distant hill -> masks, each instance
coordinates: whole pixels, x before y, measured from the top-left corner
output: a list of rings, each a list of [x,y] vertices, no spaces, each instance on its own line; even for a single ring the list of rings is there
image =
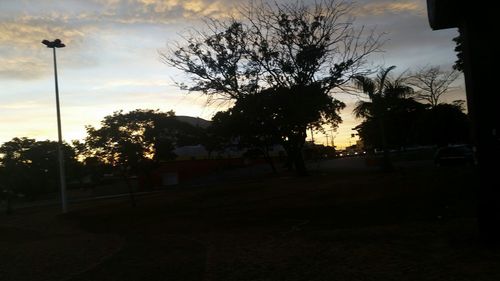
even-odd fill
[[[199,127],[204,129],[210,126],[211,123],[212,122],[198,117],[184,116],[175,116],[176,119],[182,122],[184,122],[190,124],[194,126]]]

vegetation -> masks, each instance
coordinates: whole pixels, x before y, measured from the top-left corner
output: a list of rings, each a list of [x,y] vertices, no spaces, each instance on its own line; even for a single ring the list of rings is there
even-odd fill
[[[464,113],[463,104],[459,102],[452,104],[440,104],[434,107],[427,109],[418,116],[416,128],[416,139],[412,140],[415,143],[427,145],[432,145],[445,146],[449,144],[471,143],[470,122],[468,116]]]
[[[464,71],[464,58],[463,35],[459,32],[459,35],[453,39],[456,45],[455,50],[457,58],[453,66],[453,69],[462,72]],[[460,28],[459,31],[460,32]]]
[[[68,179],[74,182],[84,179],[97,184],[106,172],[122,176],[130,186],[129,179],[131,175],[143,175],[148,178],[150,172],[163,162],[176,159],[174,149],[178,147],[203,144],[208,152],[221,151],[234,147],[264,157],[276,172],[270,152],[276,145],[280,145],[286,150],[289,168],[294,165],[301,175],[306,171],[303,157],[306,128],[322,129],[324,124],[340,124],[339,110],[344,107],[343,103],[333,98],[320,83],[314,82],[304,86],[276,87],[263,89],[236,99],[232,107],[215,115],[210,127],[203,128],[189,124],[176,117],[174,111],[162,112],[155,110],[136,110],[129,112],[118,111],[104,118],[99,128],[88,126],[85,141],[74,141],[72,145],[64,144],[65,161]],[[366,97],[357,103],[354,112],[355,116],[363,120],[356,128],[367,150],[384,149],[385,168],[391,167],[388,155],[388,150],[417,145],[443,145],[470,142],[469,121],[464,111],[463,101],[456,101],[452,104],[440,103],[438,98],[448,90],[450,72],[445,75],[443,88],[437,89],[433,102],[421,103],[422,88],[415,86],[415,75],[391,77],[392,67],[381,69],[376,77],[360,75],[354,77],[355,84]],[[9,203],[14,196],[22,195],[31,200],[39,198],[42,194],[57,191],[57,142],[36,140],[27,138],[15,138],[0,147],[0,173],[2,196]],[[423,72],[430,75],[431,87],[443,73],[432,67]]]
[[[452,84],[458,77],[460,73],[456,70],[446,71],[441,70],[439,67],[427,67],[419,70],[411,75],[407,82],[410,85],[416,89],[415,96],[416,100],[421,100],[427,103],[433,107],[437,106],[440,102],[441,96],[450,90]]]
[[[368,101],[359,101],[356,105],[354,112],[356,117],[366,119],[363,123],[357,127],[360,136],[368,145],[371,144],[382,148],[384,152],[384,169],[390,169],[391,165],[389,159],[389,147],[393,140],[388,139],[391,137],[390,132],[396,131],[402,127],[408,127],[408,124],[403,124],[397,128],[391,128],[392,120],[403,120],[399,119],[395,119],[396,115],[404,115],[409,108],[417,105],[409,95],[413,94],[413,89],[403,84],[401,77],[392,81],[388,78],[389,72],[393,70],[396,66],[392,66],[385,69],[381,69],[376,78],[374,79],[364,76],[360,76],[356,77],[356,86],[368,97]]]
[[[307,129],[322,131],[325,126],[335,129],[341,121],[340,112],[346,105],[333,95],[353,83],[364,96],[354,109],[355,116],[363,120],[356,130],[368,149],[384,149],[385,168],[390,168],[388,150],[413,145],[440,145],[469,142],[469,123],[462,103],[444,104],[441,97],[451,89],[451,85],[459,75],[457,71],[443,71],[437,67],[426,67],[408,75],[403,74],[396,78],[390,76],[395,67],[382,68],[375,78],[370,75],[374,72],[366,67],[368,56],[381,48],[381,38],[373,32],[355,28],[350,4],[333,0],[324,0],[309,6],[302,1],[284,4],[260,2],[241,7],[238,15],[226,21],[207,19],[205,30],[196,30],[161,56],[165,63],[182,71],[188,76],[187,82],[178,84],[182,89],[203,93],[213,100],[220,99],[231,104],[230,108],[215,115],[210,128],[201,128],[179,120],[173,111],[165,112],[138,109],[130,112],[117,111],[103,119],[99,127],[88,126],[85,140],[64,145],[66,168],[70,179],[81,179],[86,176],[96,183],[105,171],[121,175],[127,182],[131,175],[147,174],[163,162],[177,159],[174,150],[178,147],[203,144],[208,152],[223,151],[232,146],[262,155],[276,172],[270,151],[276,145],[282,145],[288,157],[287,167],[296,169],[299,175],[307,174],[303,156]],[[40,195],[57,189],[57,173],[56,142],[21,138],[16,138],[0,146],[0,173],[2,194],[9,199],[17,193],[33,199]],[[461,38],[457,37],[457,50],[461,52]],[[458,61],[455,69],[462,69]]]
[[[437,68],[431,67],[409,77],[401,76],[393,80],[389,74],[395,67],[390,67],[381,70],[375,79],[362,76],[357,78],[357,86],[369,99],[358,102],[354,110],[355,116],[364,120],[356,129],[367,147],[384,149],[386,156],[389,149],[398,149],[405,146],[422,145],[437,145],[441,146],[449,144],[470,142],[468,116],[464,113],[463,102],[457,101],[452,104],[439,103],[439,97],[447,91],[449,85],[456,77],[454,72],[442,72]],[[425,100],[429,103],[423,104],[415,100]]]
[[[58,156],[57,151],[58,143],[53,141],[36,141],[35,139],[23,138],[15,138],[0,145],[0,177],[4,196],[9,200],[14,196],[22,195],[31,201],[38,198],[44,193],[56,191],[58,186],[57,182],[58,176]],[[78,175],[82,165],[76,161],[75,152],[72,147],[67,144],[63,144],[64,154],[64,160],[66,164],[68,177],[74,177]]]
[[[262,152],[266,159],[270,159],[269,150],[273,145],[281,144],[289,157],[289,168],[293,162],[299,171],[305,171],[302,150],[306,136],[305,128],[310,125],[321,129],[323,123],[317,120],[328,117],[320,116],[326,112],[334,112],[330,117],[330,124],[337,124],[341,121],[337,113],[339,109],[344,107],[343,103],[333,99],[323,93],[320,87],[309,87],[308,95],[304,95],[302,88],[294,87],[290,89],[282,88],[265,90],[256,94],[248,96],[237,101],[233,107],[224,112],[219,112],[214,118],[214,128],[218,129],[221,134],[228,133],[230,138],[238,138],[241,146],[249,148],[255,148]],[[311,111],[310,108],[317,108]]]
[[[328,123],[334,127],[341,121],[338,113],[344,104],[332,97],[332,90],[346,84],[353,77],[368,72],[364,67],[368,55],[379,50],[380,44],[378,36],[354,28],[350,14],[352,7],[346,3],[332,0],[318,2],[310,7],[301,1],[286,4],[272,3],[251,4],[240,9],[240,15],[228,21],[220,21],[213,19],[207,21],[207,31],[195,31],[186,40],[162,55],[163,61],[167,64],[183,71],[190,79],[189,83],[179,85],[184,90],[202,92],[210,97],[227,99],[237,103],[236,107],[245,107],[245,104],[258,102],[263,110],[252,123],[264,120],[272,123],[263,125],[267,128],[274,126],[279,130],[273,130],[275,137],[280,139],[287,152],[289,158],[300,174],[306,174],[305,166],[301,155],[308,127],[319,127]]]
[[[85,154],[86,157],[96,157],[105,163],[109,163],[114,166],[119,166],[126,170],[137,171],[142,164],[153,161],[156,163],[163,161],[173,160],[176,156],[172,151],[178,146],[197,144],[202,134],[201,129],[184,122],[177,120],[173,111],[167,112],[166,113],[153,110],[135,110],[127,113],[120,111],[116,112],[111,115],[104,117],[101,123],[101,127],[97,129],[91,126],[87,126],[87,136],[85,140],[86,147]]]
[[[310,126],[321,129],[323,122],[318,120],[330,118],[328,123],[339,124],[338,110],[343,107],[342,103],[325,94],[320,86],[307,86],[307,95],[303,94],[305,90],[299,87],[266,89],[237,100],[232,107],[215,115],[211,126],[205,129],[184,122],[177,118],[174,112],[161,112],[157,110],[136,110],[129,112],[118,111],[104,118],[99,128],[87,126],[87,138],[83,141],[74,141],[72,145],[64,144],[65,161],[68,180],[81,182],[84,177],[89,178],[91,182],[98,183],[105,172],[120,175],[127,181],[133,174],[146,176],[163,162],[176,159],[174,148],[183,146],[203,144],[208,151],[222,151],[234,147],[262,155],[275,170],[270,151],[276,145],[281,145],[289,155],[288,164],[294,163],[298,170],[305,171],[302,148],[306,127]],[[415,101],[415,91],[407,84],[408,78],[401,76],[393,79],[389,74],[395,67],[380,70],[378,77],[356,76],[355,81],[366,97],[355,106],[354,115],[364,120],[356,128],[367,149],[381,148],[385,150],[417,145],[443,145],[469,142],[469,120],[464,111],[463,102],[459,101],[449,104],[442,103],[432,106]],[[22,195],[31,200],[39,198],[42,194],[57,191],[57,142],[36,140],[27,138],[15,138],[0,147],[0,172],[2,196],[8,203],[15,196]],[[385,168],[391,168],[387,152]],[[328,117],[322,114],[326,112],[336,112]],[[317,111],[307,109],[315,107]]]

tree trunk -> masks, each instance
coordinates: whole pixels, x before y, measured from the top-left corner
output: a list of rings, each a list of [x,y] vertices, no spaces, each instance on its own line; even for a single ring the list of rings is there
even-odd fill
[[[383,158],[382,167],[383,171],[392,171],[393,169],[392,163],[390,157],[390,153],[388,145],[386,130],[385,125],[385,116],[382,116],[379,120],[379,124],[381,132],[383,151]]]
[[[308,174],[305,164],[302,154],[302,149],[298,149],[296,152],[294,159],[294,163],[296,168],[297,174],[300,176],[307,176]]]
[[[129,195],[132,207],[136,207],[136,204],[135,193],[129,179],[129,178],[125,171],[124,173],[122,170],[122,176],[125,181],[126,184],[129,192]]]
[[[288,158],[287,161],[291,167],[295,167],[297,175],[304,176],[308,175],[307,169],[302,155],[302,149],[305,142],[305,129],[304,134],[300,134],[295,136],[290,136],[283,146],[287,153]]]
[[[274,162],[269,153],[269,150],[267,146],[264,149],[264,158],[266,161],[270,166],[273,172],[273,174],[277,174],[277,170],[274,164]]]

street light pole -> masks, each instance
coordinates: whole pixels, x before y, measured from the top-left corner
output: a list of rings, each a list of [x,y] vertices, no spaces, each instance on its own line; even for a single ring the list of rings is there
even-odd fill
[[[57,66],[56,59],[56,48],[61,48],[65,47],[65,44],[61,43],[61,40],[57,39],[51,42],[47,40],[43,40],[42,43],[48,47],[53,49],[53,59],[54,65],[55,83],[56,105],[57,116],[58,138],[58,154],[59,170],[60,184],[61,198],[62,212],[65,213],[67,212],[67,206],[66,185],[64,163],[64,156],[62,138],[61,120],[60,113],[59,93],[58,84]]]

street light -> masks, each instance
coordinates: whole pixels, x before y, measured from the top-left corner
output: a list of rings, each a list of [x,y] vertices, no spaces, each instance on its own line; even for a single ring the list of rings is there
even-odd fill
[[[67,212],[66,183],[65,178],[64,162],[63,151],[62,136],[61,125],[60,110],[59,101],[58,78],[57,74],[56,53],[56,48],[61,48],[65,47],[65,43],[64,45],[59,38],[53,41],[43,40],[42,43],[48,47],[46,48],[52,48],[53,50],[54,71],[55,77],[55,84],[56,104],[57,114],[58,136],[58,155],[60,183],[61,195],[62,212],[65,213]]]

